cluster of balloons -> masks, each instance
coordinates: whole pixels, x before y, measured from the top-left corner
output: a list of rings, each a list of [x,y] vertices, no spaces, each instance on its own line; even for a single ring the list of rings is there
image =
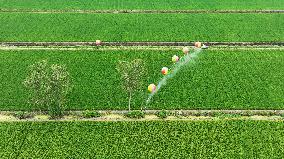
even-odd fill
[[[150,84],[148,87],[148,91],[151,93],[155,92],[156,90],[156,85],[154,84]],[[169,73],[169,69],[167,67],[163,67],[161,71],[161,72],[163,75],[167,75]],[[176,55],[175,54],[172,58],[172,61],[174,64],[178,62],[179,61],[179,57]],[[183,50],[182,50],[185,55],[187,55],[189,53],[189,49],[188,47],[184,47]],[[202,44],[201,42],[195,42],[194,46],[197,48],[201,48]]]

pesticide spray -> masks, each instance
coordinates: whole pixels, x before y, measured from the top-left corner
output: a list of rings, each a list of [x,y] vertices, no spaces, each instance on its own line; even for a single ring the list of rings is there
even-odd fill
[[[202,51],[201,46],[200,47],[196,47],[193,53],[189,54],[188,53],[188,48],[184,48],[183,51],[186,55],[183,57],[176,63],[174,65],[169,73],[166,72],[168,72],[167,68],[164,67],[162,70],[162,74],[166,75],[158,82],[157,88],[154,84],[149,85],[148,90],[152,93],[150,94],[149,94],[148,98],[146,101],[146,105],[148,105],[151,101],[151,100],[156,93],[161,89],[161,87],[167,84],[167,80],[172,78],[179,72],[181,68],[187,65],[191,62],[194,62],[194,59],[198,57],[198,54]],[[173,58],[173,62],[175,58],[176,60],[176,54]]]

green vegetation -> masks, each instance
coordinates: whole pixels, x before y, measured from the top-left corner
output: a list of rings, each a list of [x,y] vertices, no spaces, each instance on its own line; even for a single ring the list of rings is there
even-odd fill
[[[21,111],[17,111],[19,112],[16,112],[12,115],[15,117],[19,119],[24,119],[31,118],[35,115],[33,113]]]
[[[124,115],[129,118],[133,118],[140,119],[145,117],[145,113],[142,111],[131,111],[126,114]]]
[[[102,46],[87,49],[80,47],[68,50],[53,48],[19,48],[7,50],[5,46],[0,49],[0,110],[8,110],[2,113],[0,125],[0,158],[148,158],[284,158],[284,114],[278,114],[282,111],[247,111],[251,109],[284,109],[284,48],[242,50],[236,49],[223,50],[215,48],[201,51],[197,58],[193,59],[162,87],[153,97],[150,103],[146,104],[147,94],[147,86],[152,83],[157,84],[162,77],[161,68],[173,66],[171,59],[173,55],[184,56],[181,50],[162,50],[157,49],[133,50],[114,49]],[[101,14],[71,12],[74,10],[209,10],[284,10],[284,0],[109,0],[0,0],[0,42],[86,42],[98,40],[116,42],[160,42],[216,41],[221,42],[284,42],[284,14],[238,14],[234,13],[220,14],[215,13],[183,14],[172,13],[154,14],[125,14],[119,13]],[[244,109],[244,111],[221,112],[209,111],[179,111],[179,109]],[[176,116],[172,119],[197,119],[194,121],[155,120],[158,118],[165,119],[170,115]],[[143,109],[163,110],[145,117]],[[49,117],[55,119],[66,115],[62,121],[46,121]],[[132,110],[121,114],[117,111],[107,111],[130,109],[130,104]],[[198,119],[189,115],[202,116]],[[154,121],[144,121],[153,117]],[[49,64],[41,60],[48,60]],[[128,63],[120,61],[133,61]],[[72,80],[72,92],[70,83]],[[207,116],[205,121],[203,116]]]
[[[242,116],[241,114],[228,113],[218,112],[212,112],[214,113],[210,113],[211,118],[212,117],[225,118],[238,118]]]
[[[130,112],[131,108],[131,103],[132,95],[136,93],[136,92],[140,92],[146,95],[146,94],[142,92],[145,92],[143,87],[144,85],[147,74],[147,70],[145,68],[145,63],[143,60],[139,59],[134,59],[134,60],[130,62],[126,61],[119,61],[117,66],[116,68],[118,72],[121,76],[123,90],[128,93],[128,109]]]
[[[72,89],[72,86],[69,73],[64,65],[56,65],[58,64],[49,65],[46,60],[42,60],[29,66],[29,70],[28,75],[24,81],[23,80],[23,84],[27,89],[27,91],[30,97],[30,103],[33,109],[41,109],[45,110],[48,108],[49,113],[52,118],[59,118],[63,117],[65,104],[66,104],[67,96]]]
[[[22,82],[25,78],[28,72],[28,66],[42,59],[47,59],[52,64],[65,64],[71,76],[74,87],[69,97],[68,108],[75,109],[127,109],[128,101],[128,94],[122,90],[120,76],[116,70],[116,66],[119,60],[123,59],[129,61],[138,58],[143,59],[151,76],[145,84],[145,91],[147,90],[148,82],[157,81],[160,77],[160,67],[166,64],[171,64],[170,60],[173,52],[177,55],[179,51],[167,52],[164,53],[156,51],[92,51],[43,51],[1,51],[0,53],[0,64],[1,72],[0,77],[1,81],[0,88],[0,108],[2,109],[11,110],[28,109],[27,100],[26,102],[27,95],[23,86]],[[139,94],[134,94],[132,104],[134,109],[140,108],[142,100]]]
[[[176,0],[123,0],[78,0],[74,1],[62,0],[0,0],[0,9],[38,9],[47,10],[45,9],[60,10],[76,9],[83,10],[93,10],[116,9],[144,9],[148,10],[152,9],[161,10],[201,10],[232,9],[283,9],[284,3],[282,0],[252,0],[248,1],[240,0],[188,0],[184,1]]]
[[[200,54],[199,58],[185,67],[156,94],[147,109],[253,109],[283,109],[284,105],[284,83],[282,82],[284,77],[284,50],[207,50]],[[171,59],[172,55],[183,56],[182,52],[177,50],[173,51],[143,51],[135,50],[103,51],[97,50],[65,51],[43,50],[7,51],[1,50],[0,53],[1,82],[0,87],[0,110],[30,110],[26,100],[28,95],[26,93],[22,83],[28,73],[27,66],[45,58],[52,64],[65,64],[69,71],[73,82],[74,87],[71,94],[69,94],[68,109],[127,109],[128,101],[128,95],[121,87],[121,82],[120,77],[115,68],[119,60],[123,59],[129,61],[137,58],[144,59],[148,73],[147,82],[144,83],[145,93],[150,83],[157,83],[162,76],[160,72],[162,67],[172,65]],[[134,94],[132,104],[132,109],[140,109],[142,104],[144,107],[146,99],[139,94]]]
[[[96,118],[101,116],[101,114],[99,113],[100,112],[87,110],[83,112],[83,117],[86,118]]]
[[[166,109],[181,109],[185,108],[196,109],[250,109],[254,108],[261,109],[282,109],[284,103],[283,94],[284,86],[282,81],[284,65],[281,61],[282,61],[284,57],[280,52],[272,51],[254,51],[250,50],[246,51],[224,51],[218,50],[204,52],[200,55],[198,60],[187,67],[177,74],[176,78],[168,81],[167,86],[162,89],[153,100],[152,106],[159,105],[159,108]]]
[[[104,41],[284,41],[284,30],[280,29],[284,24],[284,14],[69,14],[65,13],[61,14],[44,14],[22,13],[0,13],[0,28],[1,32],[0,41],[89,41],[94,41],[97,39]]]
[[[159,118],[164,119],[168,117],[169,116],[169,112],[165,111],[167,110],[163,110],[156,113],[156,114]]]
[[[26,122],[0,123],[1,140],[0,145],[1,150],[0,153],[1,158],[32,158],[40,158],[44,156],[46,158],[161,158],[260,158],[284,158],[284,144],[284,126],[283,122],[269,121],[229,121],[221,120],[219,121],[169,122]]]

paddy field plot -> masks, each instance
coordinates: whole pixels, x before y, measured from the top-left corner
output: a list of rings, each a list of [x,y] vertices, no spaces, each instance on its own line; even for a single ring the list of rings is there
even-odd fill
[[[133,41],[158,41],[162,42],[169,41],[173,42],[178,41],[186,42],[191,41],[209,41],[213,42],[217,41],[226,42],[275,42],[284,41],[284,14],[203,14],[114,14],[87,14],[65,13],[58,14],[54,13],[39,14],[31,13],[0,13],[0,19],[1,23],[0,28],[0,42],[45,42],[92,41],[99,39],[106,41],[114,41],[118,42]]]
[[[258,50],[254,49],[242,50],[237,50],[224,49],[222,50],[205,50],[201,52],[197,58],[184,67],[177,74],[175,78],[169,80],[168,82],[153,98],[147,109],[282,109],[284,105],[283,93],[284,89],[283,81],[284,75],[284,53],[282,49],[269,50],[269,49]],[[182,56],[183,53],[179,50],[95,50],[79,50],[75,51],[57,50],[0,50],[1,83],[0,88],[0,110],[25,110],[29,109],[27,102],[27,95],[22,83],[26,76],[28,66],[40,60],[46,59],[51,63],[65,64],[70,72],[74,84],[74,88],[69,97],[68,109],[127,109],[127,94],[122,90],[120,78],[115,68],[118,61],[123,60],[129,61],[137,58],[141,58],[145,61],[148,71],[144,80],[145,91],[140,94],[134,94],[133,105],[133,109],[140,109],[141,105],[145,106],[147,86],[151,83],[157,83],[163,76],[160,72],[162,67],[169,67],[172,65],[171,58],[174,55]]]
[[[234,121],[200,121],[184,122],[180,121],[164,122],[70,122],[26,122],[0,123],[1,140],[0,145],[1,150],[0,155],[1,158],[39,158],[43,157],[48,158],[146,158],[156,158],[162,156],[168,158],[235,158],[282,158],[284,153],[283,145],[284,141],[284,127],[283,122],[277,121],[245,121],[240,120]]]
[[[131,10],[136,9],[145,10],[149,10],[153,9],[158,10],[262,10],[283,9],[284,3],[282,0],[252,0],[248,1],[240,0],[188,0],[184,1],[176,0],[154,0],[156,1],[149,0],[89,0],[79,1],[57,0],[0,0],[0,9],[7,9],[30,10],[68,10],[72,9],[79,10],[124,10],[128,9]]]

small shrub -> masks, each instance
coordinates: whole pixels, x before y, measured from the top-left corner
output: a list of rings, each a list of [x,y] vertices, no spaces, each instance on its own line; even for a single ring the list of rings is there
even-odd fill
[[[233,113],[232,115],[231,113],[229,114],[224,115],[227,117],[236,118],[240,118],[242,116],[239,114]]]
[[[168,112],[168,115],[173,115],[177,117],[181,117],[196,116],[200,116],[204,114],[198,111],[198,112],[183,111],[177,111],[175,112]]]
[[[202,115],[201,112],[197,111],[199,112],[193,112],[189,113],[189,116],[197,116],[197,117]]]
[[[62,106],[58,105],[54,105],[50,106],[48,110],[48,114],[49,114],[51,119],[59,119],[63,117],[64,115],[64,108]]]
[[[193,112],[187,113],[188,115],[186,116],[197,116],[195,117],[203,116],[207,116],[210,114],[207,112],[195,111],[197,112]]]
[[[180,111],[175,111],[174,113],[174,117],[175,116],[177,117],[182,116],[182,112]]]
[[[201,116],[210,116],[210,112],[209,112],[203,111],[205,112],[201,112]]]
[[[156,113],[156,114],[159,118],[164,119],[168,117],[169,113],[167,111],[163,110]]]
[[[223,112],[212,112],[211,111],[210,116],[215,117],[225,116],[227,114]]]
[[[255,114],[251,111],[245,111],[240,113],[242,117],[243,116],[253,116]]]
[[[242,116],[240,114],[232,113],[217,112],[212,112],[211,115],[212,117],[227,118],[238,118]]]
[[[134,118],[138,119],[143,118],[145,117],[145,113],[141,111],[130,111],[132,112],[128,112],[125,116],[129,118]]]
[[[65,110],[64,115],[73,116],[82,116],[82,113],[76,111],[68,110],[70,111],[66,111]]]
[[[270,111],[258,111],[260,112],[255,112],[255,115],[264,116],[271,116],[275,115],[275,113]]]
[[[88,111],[84,111],[82,115],[83,115],[84,118],[94,118],[101,117],[101,114],[99,112],[95,111],[91,111],[87,110]]]
[[[196,112],[189,111],[188,113],[187,111],[187,116],[196,116]]]
[[[31,113],[26,112],[22,111],[18,111],[20,112],[16,112],[12,115],[15,117],[19,119],[24,119],[33,118],[34,115]]]

